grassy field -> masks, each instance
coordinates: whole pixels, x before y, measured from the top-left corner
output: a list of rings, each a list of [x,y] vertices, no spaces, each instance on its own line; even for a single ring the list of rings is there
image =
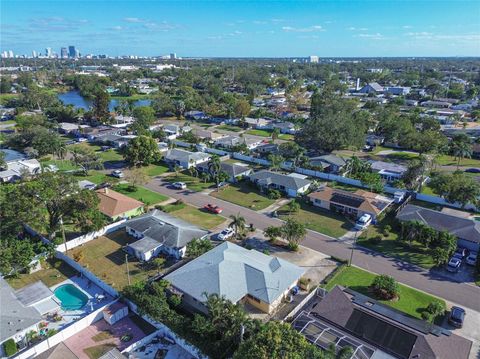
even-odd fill
[[[421,193],[429,195],[436,195],[433,191],[433,189],[426,184],[427,185],[423,185],[422,188]]]
[[[290,134],[280,134],[279,137],[279,139],[289,141],[293,141],[294,139],[294,135]]]
[[[434,266],[434,262],[429,254],[429,250],[424,248],[420,243],[413,242],[410,248],[408,243],[398,240],[398,234],[395,230],[394,218],[387,215],[378,225],[371,225],[362,235],[356,243],[361,246],[380,252],[388,256],[396,258],[428,269]],[[371,238],[381,236],[383,240],[378,244],[374,244],[369,242],[368,238]],[[383,236],[385,225],[390,225],[393,229],[388,232],[388,236]]]
[[[225,221],[225,218],[219,215],[213,214],[197,208],[188,205],[182,206],[180,205],[178,210],[175,210],[168,212],[172,215],[180,218],[188,222],[196,225],[203,228],[207,229],[211,229],[219,225]]]
[[[123,161],[123,155],[118,152],[118,150],[114,149],[109,149],[111,150],[103,151],[99,151],[98,153],[101,159],[105,162],[110,162]]]
[[[87,180],[92,182],[96,184],[99,184],[105,182],[114,183],[118,182],[118,179],[114,177],[110,176],[107,175],[101,172],[93,170],[90,170],[88,176],[85,176],[81,173],[77,173],[73,176],[78,180]]]
[[[327,235],[329,236],[338,238],[345,234],[348,230],[352,228],[352,224],[347,221],[345,217],[327,210],[313,206],[302,201],[303,202],[299,202],[301,206],[300,210],[296,213],[289,214],[288,205],[281,207],[278,211],[280,218],[284,219],[290,216],[300,222],[305,224],[307,228]]]
[[[210,194],[211,196],[222,199],[226,201],[234,203],[241,206],[256,210],[260,210],[265,208],[274,203],[274,200],[270,199],[263,195],[256,189],[243,182],[237,183],[239,184],[230,185],[226,188],[222,189],[218,192],[215,191]]]
[[[135,241],[135,239],[127,235],[124,230],[119,230],[86,243],[82,246],[69,251],[69,256],[76,258],[81,257],[78,263],[85,267],[96,275],[100,279],[118,290],[122,290],[124,286],[128,285],[128,281],[126,269],[126,254],[121,248]],[[138,260],[132,256],[128,256],[130,277],[132,283],[145,280],[151,276],[156,274],[157,270],[146,270],[142,268]]]
[[[177,176],[174,174],[165,178],[165,181],[172,183],[175,182],[184,182],[187,186],[188,189],[194,191],[198,192],[211,187],[215,184],[212,182],[208,182],[204,183],[200,178],[193,177],[188,174],[184,172],[182,172]]]
[[[214,128],[216,129],[228,131],[237,132],[243,131],[242,130],[241,128],[237,126],[227,125],[221,125]]]
[[[264,137],[271,137],[271,131],[263,130],[252,129],[245,132],[247,133],[247,134]]]
[[[418,158],[419,154],[415,153],[403,152],[394,152],[387,155],[385,156],[388,158],[394,160],[406,161]]]
[[[169,169],[167,166],[163,165],[162,165],[153,164],[146,167],[144,167],[146,174],[151,177],[155,177],[160,175],[169,171]]]
[[[164,201],[168,199],[168,197],[158,193],[150,190],[141,186],[137,186],[135,191],[132,191],[129,184],[120,184],[116,186],[115,185],[114,190],[134,199],[141,201],[147,205],[151,205],[159,203]]]
[[[18,289],[38,281],[41,281],[48,287],[55,285],[77,274],[75,270],[60,259],[52,258],[42,263],[42,269],[36,272],[29,274],[21,274],[16,278],[5,278],[13,289]]]
[[[4,93],[0,94],[0,104],[2,105],[6,103],[11,100],[16,98],[19,97],[19,94],[15,94]]]
[[[453,156],[447,155],[443,155],[436,158],[436,162],[440,165],[444,166],[447,165],[452,166],[456,166],[457,164],[457,159]],[[471,158],[465,158],[460,161],[460,166],[480,167],[480,160]]]
[[[382,303],[415,317],[421,319],[421,314],[432,301],[444,302],[443,300],[406,286],[400,284],[399,297],[398,301],[381,301]],[[365,271],[356,267],[345,267],[339,271],[338,274],[331,279],[326,286],[327,291],[331,289],[336,285],[340,285],[351,288],[351,289],[368,296],[373,297],[373,295],[370,291],[369,288],[376,276],[374,273]]]
[[[45,161],[40,161],[43,167],[50,165],[54,165],[58,167],[59,171],[70,171],[78,169],[79,168],[74,165],[73,165],[71,161],[67,160],[49,160]]]

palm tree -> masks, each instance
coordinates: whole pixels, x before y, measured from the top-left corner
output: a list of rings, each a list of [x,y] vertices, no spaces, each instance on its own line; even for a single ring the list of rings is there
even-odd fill
[[[175,173],[175,178],[177,179],[182,168],[178,165],[176,163],[173,169]]]
[[[245,229],[246,222],[245,218],[238,213],[237,215],[230,215],[230,219],[232,219],[232,221],[230,225],[234,227],[235,231],[235,236],[238,240],[240,234],[244,234],[243,233]]]
[[[55,149],[55,155],[59,157],[62,161],[64,159],[68,151],[64,141],[58,144],[58,145]]]
[[[268,159],[270,162],[270,169],[273,171],[275,171],[279,169],[284,160],[284,159],[282,156],[274,154],[270,154],[268,157]]]
[[[272,143],[276,143],[274,142],[279,138],[280,132],[281,131],[277,128],[274,128],[271,134]]]
[[[461,159],[466,158],[470,158],[472,155],[472,145],[470,139],[466,136],[462,135],[458,135],[453,138],[451,145],[452,147],[452,152],[455,157],[457,160],[457,171],[459,168]]]

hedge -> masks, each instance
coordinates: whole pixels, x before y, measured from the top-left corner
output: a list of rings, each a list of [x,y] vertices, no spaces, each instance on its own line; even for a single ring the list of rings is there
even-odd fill
[[[17,353],[18,349],[16,344],[14,340],[11,338],[9,339],[3,343],[4,351],[7,357],[13,356],[13,355]]]

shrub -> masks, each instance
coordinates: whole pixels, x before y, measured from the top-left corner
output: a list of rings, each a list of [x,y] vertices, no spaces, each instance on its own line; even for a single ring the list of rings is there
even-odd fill
[[[393,299],[398,296],[399,288],[398,284],[394,278],[390,276],[386,275],[380,275],[376,276],[372,284],[372,288],[375,294],[380,298],[385,300],[389,300]]]
[[[367,240],[371,243],[371,244],[376,245],[380,244],[382,240],[382,236],[378,235],[379,236],[371,237]]]
[[[281,198],[281,194],[278,190],[270,189],[267,193],[267,197],[270,199],[277,199]]]
[[[426,309],[421,315],[423,319],[433,323],[437,317],[445,315],[444,314],[446,309],[444,303],[439,301],[432,301],[427,307]]]
[[[270,255],[270,251],[266,249],[262,251],[264,253],[262,254],[269,255]]]
[[[299,247],[298,243],[290,242],[288,244],[288,248],[292,251],[298,251]]]
[[[17,345],[14,340],[10,338],[11,339],[9,339],[3,343],[4,351],[7,357],[13,356],[13,355],[17,353],[18,350]]]
[[[390,225],[385,225],[383,228],[383,233],[384,237],[388,237],[392,229]]]
[[[79,252],[73,255],[73,260],[74,258],[75,262],[79,262],[83,260],[84,259],[84,255],[83,251],[80,250]]]

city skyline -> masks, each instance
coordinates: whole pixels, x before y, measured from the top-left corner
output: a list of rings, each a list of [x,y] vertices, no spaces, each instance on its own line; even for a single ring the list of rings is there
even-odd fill
[[[62,48],[74,44],[84,54],[92,54],[155,56],[176,52],[185,57],[297,57],[315,54],[321,57],[428,56],[480,56],[480,4],[472,1],[438,2],[433,5],[431,1],[409,2],[388,1],[294,2],[288,0],[268,3],[255,1],[217,2],[139,2],[123,1],[119,7],[118,2],[32,1],[16,2],[7,0],[2,3],[1,28],[2,35],[1,50],[22,54],[31,55],[33,50],[38,51],[49,47],[59,55]]]

